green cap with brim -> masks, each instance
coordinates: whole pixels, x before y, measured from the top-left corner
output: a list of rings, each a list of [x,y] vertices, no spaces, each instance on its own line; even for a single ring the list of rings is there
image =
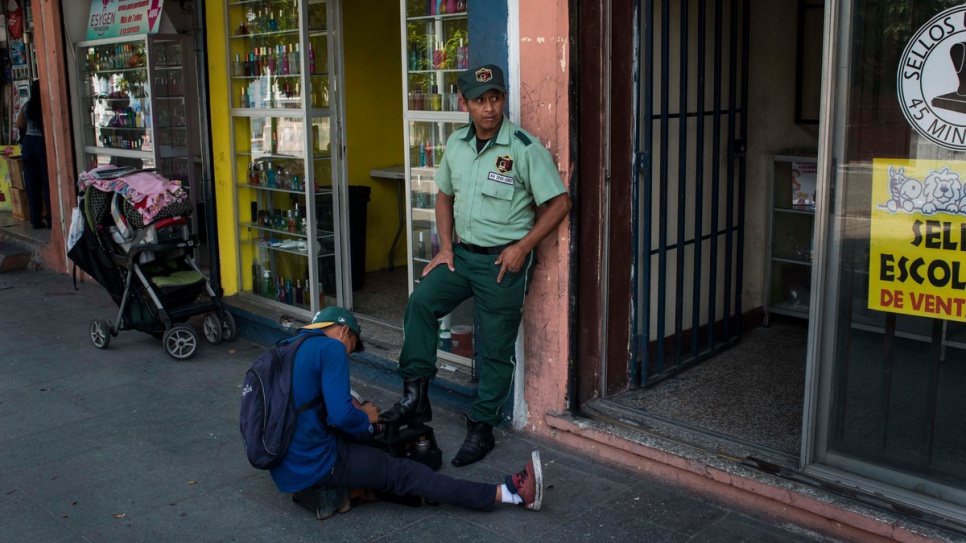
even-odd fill
[[[346,326],[356,334],[358,338],[358,343],[355,352],[364,351],[363,343],[361,337],[361,328],[356,318],[352,312],[341,307],[335,306],[328,306],[319,311],[314,317],[311,324],[305,327],[307,329],[319,329],[326,328],[333,325],[342,325]]]
[[[466,99],[475,99],[490,90],[498,90],[503,93],[506,93],[504,73],[500,67],[492,64],[488,64],[479,67],[470,69],[461,73],[458,77],[459,88],[461,92]]]

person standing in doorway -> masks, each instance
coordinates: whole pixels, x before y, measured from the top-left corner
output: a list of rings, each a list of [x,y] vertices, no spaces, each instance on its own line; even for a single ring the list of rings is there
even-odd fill
[[[23,159],[24,184],[28,203],[31,224],[34,229],[51,228],[52,218],[50,214],[50,197],[41,100],[39,80],[33,80],[30,89],[30,97],[18,115],[17,122],[18,131],[24,135],[21,139],[21,152]],[[47,213],[46,224],[44,220],[45,209]]]
[[[480,319],[481,332],[477,342],[483,353],[479,384],[471,415],[465,415],[468,435],[452,462],[456,466],[465,466],[483,459],[495,446],[493,428],[501,422],[503,405],[510,394],[516,361],[514,348],[525,299],[536,264],[535,246],[556,230],[573,206],[549,152],[533,136],[504,117],[507,96],[503,71],[496,65],[482,65],[459,74],[460,101],[469,113],[470,125],[458,129],[449,137],[434,179],[438,189],[435,212],[439,236],[439,250],[422,272],[421,281],[409,299],[404,319],[404,343],[399,362],[399,373],[403,380],[403,397],[380,417],[383,423],[400,424],[432,420],[427,385],[436,372],[436,348],[439,320],[472,296]]]

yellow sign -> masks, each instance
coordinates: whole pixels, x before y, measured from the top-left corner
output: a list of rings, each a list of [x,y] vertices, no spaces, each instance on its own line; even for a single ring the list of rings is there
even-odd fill
[[[870,309],[941,319],[966,321],[966,192],[963,181],[966,177],[966,162],[880,159],[874,161],[870,243],[870,274],[868,303]]]

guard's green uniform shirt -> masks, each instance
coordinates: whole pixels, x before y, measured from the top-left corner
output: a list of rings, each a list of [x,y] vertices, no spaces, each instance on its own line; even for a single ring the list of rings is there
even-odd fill
[[[505,117],[497,134],[489,141],[481,152],[477,153],[476,133],[472,124],[457,129],[449,138],[435,177],[436,186],[446,194],[455,197],[454,206],[455,231],[461,242],[486,247],[493,247],[522,239],[533,227],[535,220],[534,204],[540,206],[558,195],[566,192],[551,155],[534,137]]]

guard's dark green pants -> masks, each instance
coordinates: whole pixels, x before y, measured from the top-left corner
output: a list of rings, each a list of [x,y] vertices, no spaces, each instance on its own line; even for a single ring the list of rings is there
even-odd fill
[[[480,319],[481,329],[476,351],[482,350],[483,360],[478,372],[479,383],[472,415],[474,419],[496,426],[500,423],[502,406],[510,394],[515,365],[515,343],[522,316],[523,304],[535,267],[535,254],[532,250],[518,273],[507,271],[501,283],[496,283],[500,267],[493,264],[498,255],[486,255],[473,253],[457,245],[454,249],[454,273],[444,265],[435,267],[427,276],[422,278],[410,297],[404,319],[404,343],[399,362],[399,373],[403,379],[435,376],[439,319],[453,311],[460,303],[472,296]]]

